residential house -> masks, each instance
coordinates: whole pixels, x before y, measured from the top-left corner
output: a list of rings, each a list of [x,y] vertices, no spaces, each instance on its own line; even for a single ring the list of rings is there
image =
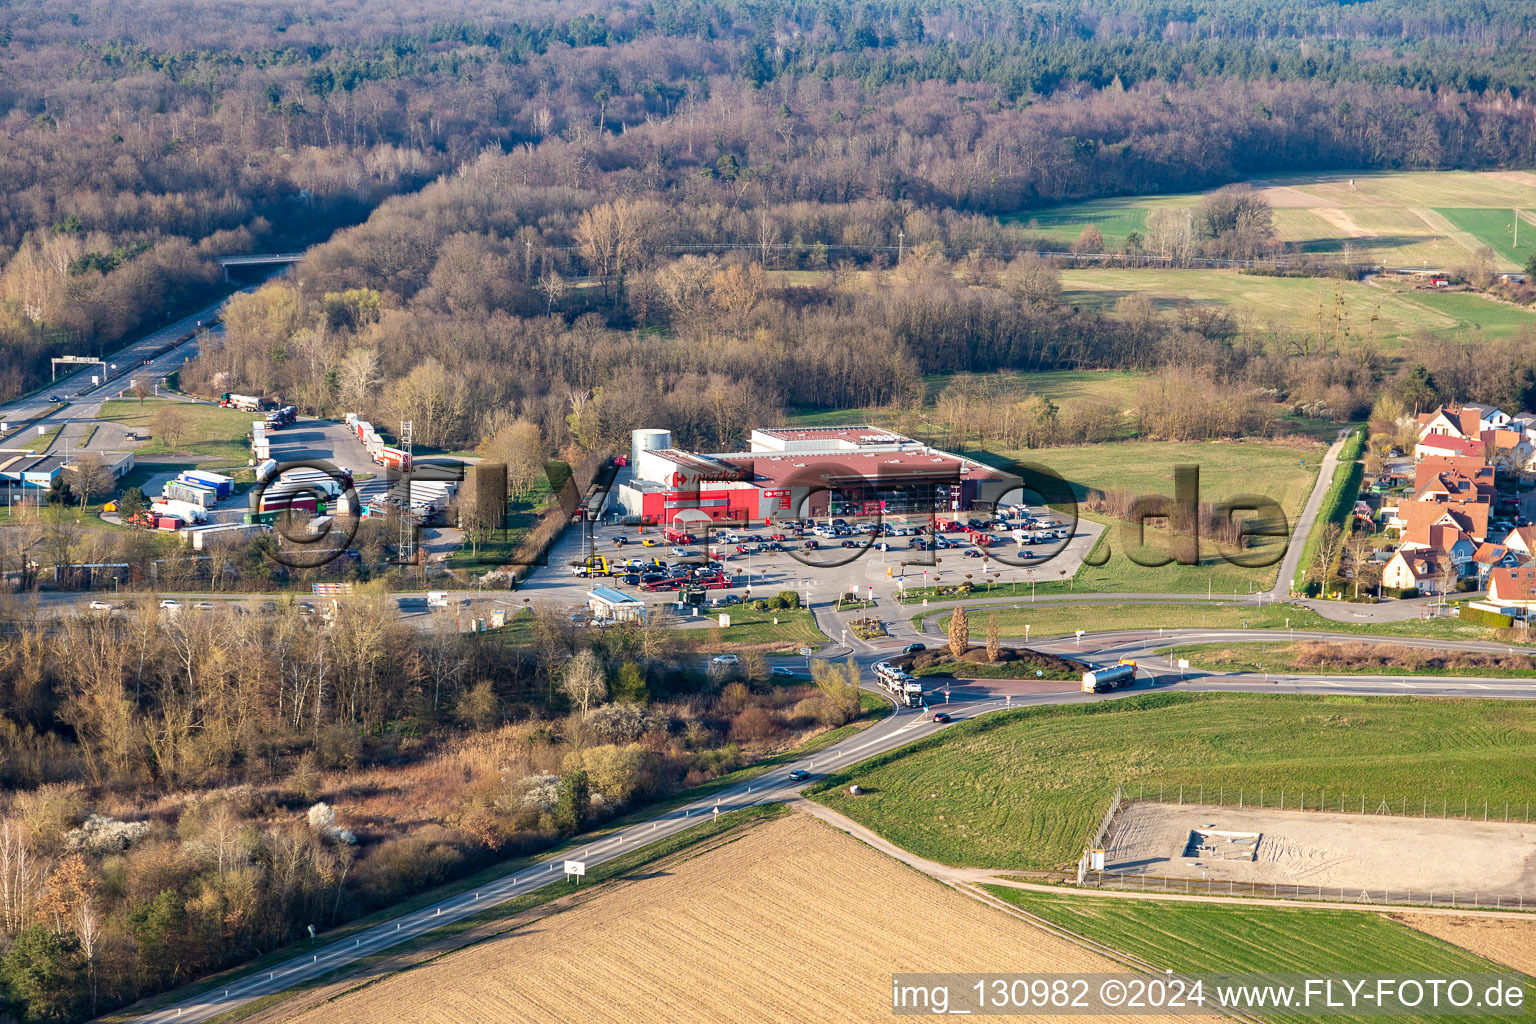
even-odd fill
[[[1497,408],[1490,405],[1478,403],[1463,403],[1460,409],[1462,422],[1466,422],[1468,413],[1473,412],[1477,414],[1477,433],[1499,429],[1506,427],[1510,423],[1511,417]]]
[[[1499,568],[1516,568],[1526,560],[1521,554],[1502,545],[1486,542],[1478,547],[1472,557],[1471,563],[1481,584],[1485,585],[1490,571]]]
[[[1536,525],[1527,525],[1514,528],[1500,541],[1502,545],[1528,558],[1536,556]]]
[[[1406,501],[1401,503],[1394,518],[1388,521],[1388,525],[1399,529],[1402,546],[1431,547],[1429,528],[1447,525],[1460,531],[1475,544],[1486,540],[1491,505],[1485,502],[1451,500],[1447,501]]]
[[[1485,449],[1481,439],[1469,439],[1445,433],[1427,433],[1416,444],[1413,457],[1417,460],[1432,456],[1482,457]]]
[[[1399,551],[1411,554],[1416,552],[1433,554],[1437,561],[1448,559],[1455,566],[1459,576],[1468,576],[1474,572],[1473,559],[1479,545],[1457,526],[1448,524],[1436,524],[1404,535]]]
[[[1383,571],[1382,587],[1399,590],[1416,589],[1422,594],[1441,594],[1447,591],[1443,569],[1443,564],[1434,552],[1424,551],[1406,552],[1400,549],[1391,558]]]
[[[1536,567],[1520,567],[1516,568],[1496,568],[1488,574],[1488,603],[1502,607],[1513,608],[1527,614],[1536,603]]]
[[[1421,414],[1417,417],[1419,425],[1419,437],[1421,441],[1431,435],[1464,439],[1475,437],[1479,433],[1481,417],[1476,410],[1463,410],[1459,408],[1441,406],[1431,412]]]
[[[1472,497],[1464,488],[1451,487],[1450,477],[1470,480],[1477,498],[1492,502],[1496,492],[1496,468],[1479,456],[1428,456],[1414,466],[1414,495],[1420,500],[1437,492],[1445,497]]]

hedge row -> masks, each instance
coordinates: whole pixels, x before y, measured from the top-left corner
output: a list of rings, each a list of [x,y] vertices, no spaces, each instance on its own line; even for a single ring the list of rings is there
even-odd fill
[[[1365,429],[1361,427],[1355,429],[1343,444],[1334,476],[1319,508],[1317,518],[1307,539],[1292,588],[1297,591],[1310,593],[1310,585],[1306,584],[1307,570],[1317,559],[1323,530],[1328,522],[1335,522],[1343,529],[1358,497],[1359,486],[1363,476],[1363,467],[1359,461],[1365,440]]]

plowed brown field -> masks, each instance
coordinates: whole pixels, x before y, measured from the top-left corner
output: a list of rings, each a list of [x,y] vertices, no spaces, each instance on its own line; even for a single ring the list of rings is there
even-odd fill
[[[294,1018],[303,1024],[437,1024],[546,1024],[550,1022],[889,1022],[892,972],[1006,971],[1011,972],[1111,971],[1124,969],[1057,937],[966,898],[810,818],[796,815],[749,830],[736,840],[689,859],[655,865],[590,902],[360,989]],[[1135,1018],[1103,1018],[1109,1024]]]
[[[1392,916],[1404,924],[1530,975],[1536,976],[1536,919],[1526,920],[1468,917],[1406,913]]]

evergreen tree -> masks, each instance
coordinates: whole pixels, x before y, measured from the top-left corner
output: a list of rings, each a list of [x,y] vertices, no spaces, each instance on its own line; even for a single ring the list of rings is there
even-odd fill
[[[969,648],[969,629],[967,617],[963,606],[958,606],[951,618],[948,631],[948,644],[952,655],[957,658],[962,657]]]
[[[568,835],[582,831],[586,824],[590,813],[590,784],[585,768],[577,767],[565,773],[559,782],[555,812],[555,822],[561,832]]]
[[[35,924],[20,932],[0,963],[0,978],[12,997],[24,1010],[27,1019],[41,1021],[69,1020],[78,1016],[83,1008],[86,995],[85,964],[78,939],[72,933],[57,934],[43,924]]]

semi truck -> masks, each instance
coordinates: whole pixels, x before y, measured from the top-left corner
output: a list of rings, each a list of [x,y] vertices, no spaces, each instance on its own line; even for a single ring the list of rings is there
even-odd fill
[[[1107,692],[1126,687],[1134,683],[1136,666],[1133,661],[1123,660],[1113,668],[1099,669],[1083,673],[1081,691],[1096,693]]]
[[[210,541],[225,540],[243,540],[250,536],[270,532],[270,526],[258,524],[227,523],[194,528],[183,531],[181,539],[185,543],[190,543],[195,550],[202,551]]]
[[[255,412],[263,410],[264,402],[260,397],[233,393],[222,393],[219,402],[220,406],[245,411]]]
[[[398,448],[381,445],[373,455],[374,460],[382,466],[408,472],[412,467],[412,457],[410,453]]]
[[[265,420],[266,427],[272,430],[281,429],[291,425],[296,422],[297,414],[296,406],[286,405],[267,413]]]
[[[214,488],[220,500],[227,498],[231,495],[235,481],[230,477],[215,473],[198,470],[189,470],[180,474],[178,479],[187,482]]]
[[[901,705],[914,708],[923,706],[924,691],[920,681],[899,667],[887,662],[879,662],[874,667],[878,685]]]
[[[206,522],[208,517],[207,510],[201,506],[190,502],[173,499],[163,499],[151,505],[152,511],[157,515],[173,516],[186,522],[195,524]]]
[[[217,489],[204,485],[180,479],[166,482],[162,487],[161,494],[162,499],[184,501],[206,509],[216,504],[218,497]]]

